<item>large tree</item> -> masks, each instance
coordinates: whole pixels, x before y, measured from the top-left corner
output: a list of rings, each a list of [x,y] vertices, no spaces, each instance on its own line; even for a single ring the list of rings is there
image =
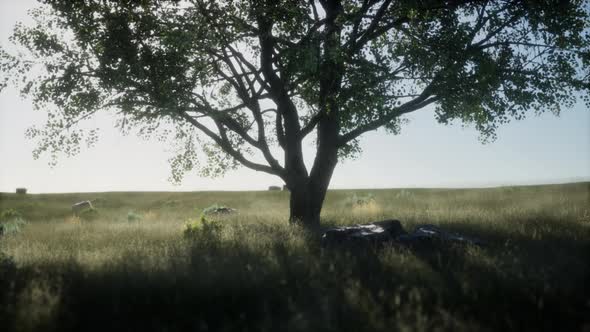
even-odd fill
[[[31,12],[36,24],[30,27],[17,25],[12,39],[20,47],[19,53],[3,51],[0,55],[0,70],[7,75],[1,85],[16,84],[33,100],[36,107],[49,111],[47,126],[29,129],[28,134],[40,141],[35,153],[76,153],[84,139],[94,143],[95,132],[81,129],[75,125],[101,109],[117,112],[122,130],[139,127],[138,134],[155,136],[162,127],[180,149],[177,157],[171,159],[174,180],[180,180],[184,172],[199,167],[212,176],[239,165],[281,177],[290,191],[290,220],[317,226],[327,188],[338,160],[359,153],[358,139],[364,133],[381,128],[398,134],[404,114],[434,105],[436,119],[443,124],[455,120],[475,125],[485,139],[494,138],[496,128],[505,122],[548,110],[558,114],[562,108],[572,106],[577,95],[587,96],[589,87],[589,3],[580,1],[358,0],[281,1],[267,0],[118,0],[42,0],[45,5]],[[305,165],[302,145],[307,136],[315,144],[316,153],[310,168]],[[198,163],[202,155],[209,163]]]

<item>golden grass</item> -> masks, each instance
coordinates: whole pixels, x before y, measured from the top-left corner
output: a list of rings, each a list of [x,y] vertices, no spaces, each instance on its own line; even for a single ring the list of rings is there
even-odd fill
[[[344,252],[319,251],[318,236],[287,224],[288,195],[280,192],[222,193],[128,193],[26,196],[0,195],[0,209],[17,208],[30,221],[20,233],[1,238],[0,251],[11,258],[16,270],[0,269],[0,288],[4,278],[9,281],[5,301],[11,324],[23,330],[41,330],[69,326],[65,317],[85,329],[84,320],[90,317],[77,302],[86,301],[107,319],[100,325],[105,331],[113,327],[104,322],[117,316],[121,308],[115,303],[132,301],[137,310],[161,310],[162,318],[183,315],[183,320],[160,328],[182,329],[184,323],[200,320],[224,329],[238,329],[242,310],[253,317],[243,322],[253,330],[274,330],[279,321],[289,330],[479,330],[488,328],[510,330],[533,330],[555,321],[574,330],[582,327],[580,317],[590,270],[587,263],[590,258],[590,183],[568,185],[459,190],[438,189],[335,191],[329,193],[322,215],[324,225],[345,225],[391,218],[399,219],[408,231],[419,224],[436,224],[448,229],[480,237],[491,244],[486,247],[468,247],[424,254],[389,247],[356,255]],[[185,239],[182,232],[185,222],[199,217],[200,210],[215,203],[239,209],[236,215],[214,217],[224,226],[218,232]],[[68,208],[73,201],[103,197],[98,219],[86,221],[71,215]],[[346,208],[345,203],[352,194],[364,195],[374,194],[374,202]],[[137,317],[127,312],[126,329],[134,329]],[[142,219],[129,222],[127,211],[135,211]],[[531,322],[528,326],[519,324],[520,317]],[[163,308],[157,303],[172,301]],[[208,316],[199,316],[199,312],[209,312]]]

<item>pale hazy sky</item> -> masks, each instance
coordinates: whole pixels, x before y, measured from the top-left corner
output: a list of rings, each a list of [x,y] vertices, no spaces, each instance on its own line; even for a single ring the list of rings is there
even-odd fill
[[[380,131],[369,133],[362,138],[363,154],[357,160],[345,161],[337,166],[330,188],[450,187],[463,187],[560,182],[590,178],[590,111],[580,102],[574,109],[564,111],[559,118],[549,113],[506,125],[498,131],[498,140],[483,146],[478,140],[478,133],[472,128],[463,128],[459,125],[444,126],[435,122],[432,109],[425,109],[409,115],[410,122],[397,137]],[[188,191],[201,190],[262,190],[271,185],[282,185],[281,179],[243,168],[216,179],[201,178],[194,174],[188,175],[180,186],[175,186],[167,181],[170,173],[167,161],[169,157],[168,147],[156,141],[145,141],[132,136],[122,136],[113,126],[113,120],[107,115],[98,116],[92,124],[100,129],[100,139],[97,145],[71,158],[62,157],[54,169],[47,166],[48,158],[32,159],[33,142],[25,138],[24,133],[29,126],[43,124],[45,117],[44,112],[33,111],[30,101],[22,100],[15,89],[6,89],[0,96],[0,192],[13,192],[16,187],[26,187],[32,193],[51,192],[178,190]],[[29,22],[25,11],[35,6],[35,0],[0,0],[0,46],[9,47],[8,38],[16,21]]]

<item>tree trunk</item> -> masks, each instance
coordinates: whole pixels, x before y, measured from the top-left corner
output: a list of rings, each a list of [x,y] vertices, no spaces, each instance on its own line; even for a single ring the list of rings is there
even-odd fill
[[[320,188],[316,186],[312,186],[308,178],[307,179],[289,183],[288,187],[290,191],[290,216],[289,221],[293,224],[298,224],[308,228],[317,228],[320,224],[320,214],[325,194],[327,188]]]
[[[320,164],[312,170],[311,175],[307,177],[289,180],[287,186],[290,191],[290,222],[302,225],[309,228],[317,228],[320,224],[320,215],[329,184],[335,167],[337,163],[336,149],[333,149],[333,153],[327,153],[316,159],[316,164]]]
[[[337,97],[340,91],[344,69],[343,57],[339,56],[341,52],[340,38],[342,26],[337,20],[338,15],[343,14],[343,7],[340,1],[322,1],[322,5],[326,13],[325,49],[322,56],[319,83],[319,114],[321,114],[317,129],[317,151],[311,171],[308,176],[303,161],[301,146],[301,139],[295,139],[299,133],[298,119],[294,119],[289,122],[298,127],[292,130],[290,134],[286,133],[287,143],[291,137],[298,144],[292,148],[288,146],[285,150],[286,154],[286,169],[289,174],[287,185],[291,193],[290,202],[290,223],[299,223],[310,228],[319,227],[321,210],[333,172],[338,161],[339,135],[340,131],[339,108],[339,101]],[[292,156],[299,158],[289,158],[291,151],[297,152]]]

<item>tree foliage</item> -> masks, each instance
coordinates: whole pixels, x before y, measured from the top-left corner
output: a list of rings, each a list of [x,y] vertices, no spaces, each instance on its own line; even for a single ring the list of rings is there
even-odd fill
[[[171,138],[180,153],[171,160],[173,180],[180,180],[184,172],[200,167],[206,175],[218,175],[239,165],[280,176],[293,191],[298,182],[310,187],[327,187],[337,160],[359,153],[358,137],[369,131],[383,128],[398,134],[405,114],[433,105],[439,123],[458,121],[477,127],[484,140],[493,139],[498,126],[513,119],[521,119],[531,112],[558,112],[572,106],[580,92],[588,105],[590,65],[590,6],[587,1],[485,1],[451,0],[444,1],[340,0],[298,1],[244,0],[98,1],[42,0],[43,6],[31,12],[35,26],[16,25],[12,41],[21,46],[19,53],[0,51],[0,69],[5,75],[0,85],[17,84],[23,94],[32,98],[36,107],[49,111],[47,126],[28,131],[40,144],[36,153],[77,153],[77,145],[85,140],[92,145],[96,133],[76,130],[76,124],[102,109],[117,112],[122,130],[136,129],[140,134],[152,138],[158,131]],[[303,162],[302,140],[313,135],[318,150],[310,171]],[[274,155],[278,152],[283,155],[282,162]]]

